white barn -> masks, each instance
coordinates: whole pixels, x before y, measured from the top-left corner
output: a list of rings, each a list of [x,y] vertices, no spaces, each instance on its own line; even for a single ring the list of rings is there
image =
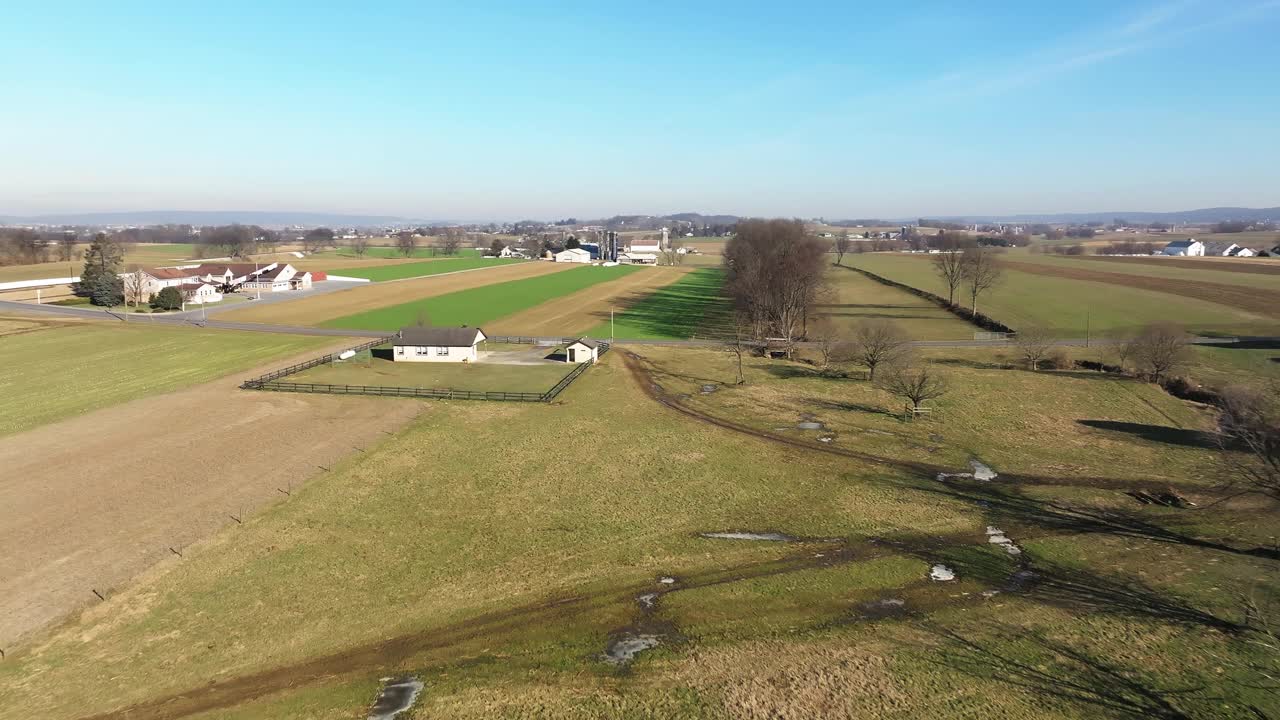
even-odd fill
[[[589,251],[579,248],[573,248],[564,250],[554,254],[554,262],[561,262],[584,263],[590,264],[591,260],[591,256]]]
[[[400,330],[393,339],[393,361],[416,362],[475,362],[479,359],[477,345],[486,340],[486,336],[480,328],[461,327],[408,327]]]
[[[1193,239],[1172,241],[1166,245],[1161,254],[1168,256],[1204,256],[1205,252],[1205,248],[1204,244],[1197,240]]]
[[[619,254],[617,262],[621,264],[631,264],[654,265],[657,263],[657,256],[649,253],[631,252]]]

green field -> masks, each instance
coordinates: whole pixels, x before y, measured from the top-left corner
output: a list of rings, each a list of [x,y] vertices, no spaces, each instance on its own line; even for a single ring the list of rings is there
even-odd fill
[[[419,277],[510,264],[524,261],[517,259],[485,259],[474,257],[472,258],[455,258],[413,263],[401,263],[383,266],[370,266],[332,270],[329,274],[352,277],[364,278],[374,281],[384,281]]]
[[[57,327],[0,338],[0,402],[0,435],[14,433],[99,408],[212,380],[230,373],[259,366],[275,358],[333,343],[333,339],[265,333],[218,331],[178,327],[149,327],[141,323],[108,325],[88,324]]]
[[[285,378],[284,382],[464,390],[498,392],[528,392],[545,393],[570,372],[574,366],[562,363],[550,363],[535,365],[502,364],[482,362],[472,363],[431,363],[397,362],[377,357],[363,362],[355,360],[322,365]]]
[[[421,316],[430,324],[443,326],[460,325],[476,326],[537,305],[548,300],[622,277],[642,268],[629,266],[606,267],[584,266],[560,272],[465,290],[338,318],[324,323],[326,327],[394,330],[416,324]]]
[[[959,318],[935,303],[903,290],[882,284],[860,273],[843,266],[833,266],[827,270],[827,279],[831,294],[829,300],[816,305],[820,316],[829,318],[840,337],[848,338],[860,323],[873,320],[888,320],[894,322],[910,337],[923,340],[952,340],[971,339],[977,327]]]
[[[1013,327],[1039,325],[1055,329],[1062,337],[1084,337],[1087,332],[1094,334],[1113,334],[1132,330],[1147,323],[1174,320],[1193,330],[1206,333],[1241,334],[1269,334],[1277,328],[1276,321],[1233,307],[1168,293],[1132,288],[1119,284],[1089,281],[1006,270],[1003,281],[979,300],[979,311]],[[946,297],[946,288],[935,273],[928,257],[886,253],[847,255],[844,263]]]
[[[723,270],[706,268],[694,270],[676,282],[656,290],[635,304],[616,314],[613,323],[605,322],[588,331],[589,336],[600,338],[675,340],[712,336],[723,337],[726,332],[724,316],[726,302],[720,293],[724,280]]]
[[[733,362],[723,351],[646,347],[647,378],[632,378],[619,349],[589,371],[554,404],[433,403],[409,429],[351,456],[275,505],[171,560],[166,572],[153,574],[0,663],[0,718],[83,717],[138,704],[128,718],[349,718],[366,716],[381,678],[413,673],[427,685],[410,717],[762,718],[853,717],[924,718],[1269,718],[1280,706],[1248,664],[1273,667],[1253,632],[1239,629],[1241,592],[1272,601],[1280,595],[1276,560],[1249,553],[1278,531],[1276,514],[1247,500],[1209,506],[1213,456],[1194,439],[1210,423],[1198,409],[1135,381],[1102,376],[1001,369],[979,350],[932,356],[952,377],[954,389],[931,419],[906,424],[884,415],[896,401],[862,381],[819,377],[809,364],[747,358],[748,385],[732,388]],[[801,442],[785,445],[678,414],[645,395],[654,382],[676,403]],[[611,638],[648,632],[662,643],[622,670],[601,658]],[[1202,502],[1198,511],[1144,506],[1121,494],[1127,487],[1172,487]],[[992,483],[936,480],[936,468],[960,472],[976,456],[1003,474]],[[789,543],[705,539],[699,532],[777,531],[821,541]],[[987,541],[986,527],[999,526],[1023,551],[1015,558]],[[957,571],[954,583],[927,579],[935,562]],[[796,429],[808,412],[829,429]],[[637,597],[660,592],[650,616]]]

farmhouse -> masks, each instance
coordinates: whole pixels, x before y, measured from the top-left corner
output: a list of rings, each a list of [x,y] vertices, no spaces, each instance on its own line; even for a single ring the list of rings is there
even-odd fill
[[[1162,251],[1161,254],[1168,256],[1202,256],[1206,253],[1204,244],[1197,240],[1193,239],[1178,240],[1168,243]]]
[[[501,258],[520,258],[522,259],[527,257],[522,249],[511,246],[504,246],[497,256]]]
[[[1241,246],[1236,247],[1227,254],[1232,257],[1245,257],[1243,258],[1253,257],[1257,254],[1253,249]]]
[[[393,339],[393,361],[420,362],[476,362],[478,358],[477,345],[487,339],[481,328],[459,327],[407,327],[399,330]]]
[[[598,360],[598,344],[595,342],[586,338],[580,338],[566,346],[566,358],[565,362],[575,364],[588,362],[593,363]]]
[[[571,248],[554,254],[554,262],[591,263],[591,255],[589,251],[578,248]]]
[[[153,268],[142,270],[142,282],[141,287],[135,287],[129,278],[133,273],[125,273],[120,276],[126,280],[125,285],[128,300],[138,302],[145,301],[152,295],[156,294],[165,287],[177,287],[193,279],[190,271],[176,268]]]
[[[258,273],[271,270],[277,267],[279,263],[272,263],[262,266],[250,264],[241,263],[237,264],[201,264],[188,271],[196,279],[227,286],[245,283],[251,277]]]
[[[623,264],[646,265],[656,265],[657,261],[657,256],[651,253],[629,252],[618,255],[618,263]]]
[[[304,272],[300,273],[288,263],[283,265],[274,265],[269,269],[263,270],[251,276],[243,285],[244,289],[255,290],[264,290],[273,292],[311,288],[312,280],[310,273]]]
[[[201,304],[220,301],[224,298],[215,285],[201,281],[184,283],[177,286],[186,303]]]

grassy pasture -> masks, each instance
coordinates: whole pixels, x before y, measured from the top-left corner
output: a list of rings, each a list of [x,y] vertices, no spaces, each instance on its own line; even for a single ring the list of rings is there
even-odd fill
[[[534,306],[560,296],[579,291],[597,284],[611,281],[644,269],[637,267],[620,266],[609,268],[598,266],[580,266],[560,272],[464,290],[439,296],[350,315],[325,322],[326,327],[377,329],[393,330],[416,323],[420,315],[425,315],[433,325],[479,325]]]
[[[60,419],[144,396],[205,382],[236,371],[255,367],[278,357],[333,343],[333,339],[263,333],[202,330],[192,328],[147,326],[144,322],[129,324],[73,324],[5,337],[0,344],[0,366],[7,368],[0,376],[0,435],[18,432]]]
[[[489,362],[466,363],[431,363],[397,362],[381,357],[374,357],[366,363],[356,360],[338,362],[313,368],[288,377],[287,382],[345,385],[355,385],[505,392],[544,392],[550,389],[575,366],[551,362],[535,365],[501,364]]]
[[[1267,259],[1217,262],[1198,258],[1124,257],[1096,256],[1068,257],[1010,253],[1007,258],[1013,262],[1084,271],[1092,273],[1105,272],[1126,275],[1141,275],[1145,277],[1192,283],[1211,283],[1217,285],[1230,285],[1272,291],[1280,290],[1280,262],[1271,262]]]
[[[730,332],[724,317],[728,305],[720,293],[724,280],[723,270],[703,268],[694,270],[670,285],[656,289],[647,296],[615,315],[612,327],[609,322],[601,323],[588,332],[590,336],[604,338],[612,336],[619,338],[641,340],[676,340],[700,337],[723,337]]]
[[[401,263],[383,266],[367,266],[348,268],[335,268],[331,272],[336,275],[363,278],[375,281],[382,281],[421,277],[445,273],[506,265],[524,261],[517,259],[484,259],[477,257],[470,258],[454,258],[412,263]]]
[[[538,714],[556,717],[1090,717],[1101,694],[1124,688],[1199,688],[1158,697],[1189,717],[1249,717],[1248,704],[1274,710],[1275,698],[1247,686],[1256,647],[1214,623],[1239,614],[1232,587],[1276,597],[1275,562],[1193,544],[1200,537],[1246,546],[1276,532],[1274,516],[1219,506],[1192,512],[1137,505],[1116,490],[1155,477],[1195,492],[1210,485],[1204,450],[1172,441],[1205,422],[1193,407],[1125,381],[997,369],[980,353],[953,356],[957,394],[932,421],[883,423],[866,382],[815,377],[808,365],[749,359],[749,385],[700,396],[696,384],[732,377],[723,352],[655,348],[644,350],[657,382],[672,396],[689,392],[701,409],[740,422],[793,425],[800,407],[839,427],[834,447],[883,451],[890,462],[879,463],[776,443],[696,421],[653,402],[613,352],[550,406],[433,402],[410,429],[344,461],[279,504],[224,532],[137,586],[120,592],[42,642],[0,663],[0,718],[82,716],[145,702],[130,718],[217,717],[221,718],[354,717],[366,713],[381,677],[412,671],[428,685],[413,716],[470,718]],[[622,673],[599,659],[611,634],[638,625],[638,593],[663,590],[663,575],[677,578],[658,600],[653,621],[674,636]],[[988,485],[948,484],[896,463],[921,459],[959,470],[975,454],[1008,477]],[[1023,591],[982,596],[1022,562],[992,548],[982,533],[997,524],[1021,545],[1038,581]],[[846,542],[807,545],[706,540],[699,531],[770,530]],[[876,620],[862,609],[886,598],[903,598],[909,616]],[[1071,508],[1106,512],[1116,525],[1061,526]],[[1080,418],[1165,428],[1165,433],[1086,429]],[[945,586],[925,579],[933,561],[957,568],[961,579]],[[575,446],[571,463],[563,459],[564,438],[589,438]]]
[[[1126,332],[1149,322],[1174,320],[1197,332],[1229,334],[1268,334],[1280,327],[1280,319],[1199,298],[1129,286],[1121,276],[1100,272],[1086,279],[1056,274],[1052,266],[1025,264],[1045,271],[1032,273],[1019,269],[1007,269],[1001,284],[983,296],[979,303],[979,310],[1012,326],[1043,325],[1054,329],[1064,337],[1085,337],[1086,329],[1097,334]],[[944,296],[947,290],[935,273],[928,256],[883,253],[847,256],[845,262],[899,282]],[[1156,279],[1158,288],[1179,289],[1176,281]],[[1246,286],[1232,286],[1246,292]]]
[[[842,337],[850,337],[857,324],[865,320],[886,319],[896,323],[911,337],[917,339],[972,339],[976,327],[931,302],[894,287],[884,285],[846,267],[832,266],[826,274],[832,294],[828,301],[818,304],[819,315],[830,319]]]

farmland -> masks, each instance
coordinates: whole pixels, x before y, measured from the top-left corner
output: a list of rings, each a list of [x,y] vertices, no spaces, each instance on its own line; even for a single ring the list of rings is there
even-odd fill
[[[300,352],[333,339],[258,333],[233,333],[185,328],[88,322],[45,325],[45,329],[8,336],[0,344],[0,362],[6,369],[0,378],[0,437],[150,394],[156,394],[203,382],[236,371],[249,369],[271,358]]]
[[[288,302],[234,309],[221,316],[227,320],[275,324],[314,325],[358,312],[366,312],[463,290],[523,279],[566,272],[572,268],[563,264],[536,262],[498,266],[491,269],[383,283],[362,284],[350,289],[298,299]]]
[[[124,261],[126,265],[136,264],[146,266],[171,263],[192,257],[196,251],[192,244],[134,244],[125,246],[125,256]],[[26,265],[0,266],[0,283],[13,281],[78,276],[83,267],[82,260],[65,261]],[[76,250],[82,252],[88,245],[77,245]]]
[[[1087,331],[1103,334],[1128,331],[1143,324],[1173,318],[1195,331],[1206,333],[1239,334],[1268,334],[1280,326],[1280,317],[1273,308],[1261,307],[1253,298],[1280,292],[1251,290],[1242,285],[1205,284],[1188,289],[1187,284],[1154,276],[1135,281],[1120,274],[1102,272],[1086,273],[1065,266],[1013,261],[1000,284],[980,300],[979,310],[1011,326],[1043,325],[1055,329],[1064,336],[1083,337]],[[879,254],[847,255],[845,262],[902,283],[945,296],[946,290],[934,272],[927,255]],[[1244,308],[1224,304],[1234,300],[1243,304]]]
[[[375,281],[398,280],[468,270],[493,267],[523,262],[517,259],[509,259],[469,257],[444,259],[412,263],[400,263],[382,266],[366,266],[334,269],[330,272],[335,275],[363,278]]]
[[[687,271],[682,268],[657,267],[630,274],[618,280],[594,285],[583,290],[556,298],[519,312],[501,318],[487,325],[486,331],[498,335],[570,336],[586,334],[609,317],[610,310],[622,311],[644,301],[656,292],[682,279]]]
[[[417,716],[488,717],[526,713],[576,717],[683,716],[1082,717],[1112,682],[1192,690],[1160,698],[1188,717],[1249,717],[1248,706],[1274,711],[1275,697],[1253,687],[1249,665],[1266,659],[1236,625],[1239,599],[1222,589],[1247,587],[1266,597],[1279,593],[1273,559],[1249,552],[1276,533],[1275,517],[1247,498],[1194,511],[1138,505],[1120,489],[1171,486],[1207,506],[1212,458],[1194,439],[1210,422],[1197,408],[1130,379],[1005,369],[981,351],[937,355],[956,389],[928,422],[893,421],[894,400],[862,381],[818,376],[811,365],[748,358],[745,387],[733,387],[732,360],[717,350],[645,348],[643,358],[613,352],[552,405],[433,403],[407,430],[332,465],[332,470],[128,588],[0,664],[0,693],[22,701],[0,706],[0,718],[88,716],[132,706],[128,718],[354,717],[366,712],[382,678],[409,671],[425,682]],[[601,658],[611,638],[653,632],[661,643],[620,672]],[[935,479],[979,456],[1002,474],[996,483]],[[715,541],[699,532],[766,529],[794,535],[794,542]],[[1022,551],[1014,558],[987,540],[987,525],[1005,530]],[[928,580],[931,563],[945,563],[959,574],[950,584]],[[562,460],[564,438],[587,438],[568,462]],[[806,413],[827,426],[823,431],[794,427]],[[654,592],[650,612],[635,598]]]
[[[899,325],[908,336],[917,339],[947,340],[972,338],[975,327],[932,302],[900,289],[886,286],[846,267],[834,266],[828,270],[828,279],[833,296],[816,307],[821,316],[830,319],[841,337],[850,337],[858,323],[870,320],[889,320]]]
[[[724,281],[723,270],[700,268],[688,273],[675,283],[658,289],[637,301],[616,315],[612,324],[607,320],[597,325],[588,333],[594,337],[614,337],[630,339],[677,340],[701,337],[725,337],[733,332],[726,317],[727,305],[720,293]]]
[[[564,295],[576,292],[598,284],[620,279],[634,272],[642,272],[642,268],[631,266],[604,267],[596,266],[577,266],[564,271],[470,289],[345,316],[323,323],[326,327],[392,330],[416,324],[421,317],[436,325],[469,325],[478,326]],[[551,267],[556,264],[542,263]]]

